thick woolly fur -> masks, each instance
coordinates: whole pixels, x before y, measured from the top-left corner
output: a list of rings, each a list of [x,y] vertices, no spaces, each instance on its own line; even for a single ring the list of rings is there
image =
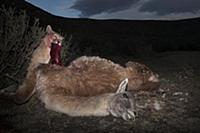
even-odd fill
[[[53,88],[54,93],[62,92],[66,95],[71,96],[94,96],[105,93],[115,92],[117,89],[120,82],[126,78],[130,79],[129,80],[128,91],[134,90],[147,89],[150,87],[145,84],[152,83],[158,84],[158,80],[157,75],[152,72],[149,68],[144,65],[138,63],[132,62],[127,63],[127,67],[123,67],[109,60],[97,57],[89,57],[83,56],[73,61],[70,65],[66,67],[46,65],[40,65],[37,69],[37,73],[39,69],[41,74],[47,78],[46,82],[42,82],[48,86],[48,92],[51,92],[51,86],[55,86]],[[34,85],[33,81],[36,80],[32,79],[30,85]],[[145,88],[141,86],[146,85]],[[32,72],[34,75],[34,70]],[[28,88],[25,89],[28,90]]]
[[[87,79],[83,79],[87,76],[85,75],[82,76],[77,72],[65,67],[55,66],[50,66],[45,64],[38,67],[37,72],[37,79],[35,88],[38,98],[44,103],[46,108],[55,111],[64,113],[71,116],[105,116],[111,114],[117,117],[121,117],[126,120],[135,118],[135,113],[134,115],[135,108],[133,96],[126,92],[125,87],[121,86],[124,81],[119,82],[118,86],[116,87],[117,91],[112,90],[112,92],[108,93],[110,91],[109,88],[111,86],[104,84],[98,85],[99,81],[95,83],[96,87],[92,82],[95,80],[89,81],[91,78]],[[100,86],[100,88],[104,87],[104,91],[98,90]],[[108,91],[105,91],[107,87]],[[121,91],[119,90],[124,89]]]
[[[97,57],[91,57],[83,56],[73,61],[68,67],[69,70],[76,73],[80,74],[83,80],[85,80],[89,81],[89,83],[85,83],[82,85],[88,85],[83,87],[84,88],[93,88],[93,85],[94,86],[98,87],[94,91],[93,93],[93,89],[89,90],[90,95],[93,95],[106,92],[111,92],[116,91],[117,87],[122,80],[126,78],[128,78],[129,79],[128,90],[135,90],[146,89],[150,88],[146,86],[146,88],[142,87],[145,84],[147,84],[151,82],[153,83],[157,83],[159,82],[157,74],[155,74],[146,66],[142,64],[135,62],[130,62],[126,63],[126,67],[124,67],[109,60]],[[84,92],[80,93],[84,95]]]
[[[53,89],[53,94],[60,91],[66,95],[73,96],[95,96],[100,94],[112,92],[116,92],[120,82],[126,78],[129,80],[128,89],[129,91],[134,90],[138,90],[144,84],[148,82],[155,82],[153,81],[149,81],[150,77],[154,77],[157,79],[155,74],[149,69],[145,66],[140,64],[140,67],[138,68],[134,66],[123,67],[110,61],[109,60],[97,57],[89,57],[83,56],[73,61],[69,66],[65,67],[58,66],[42,65],[36,70],[39,71],[41,76],[46,78],[45,82],[47,87],[49,92],[53,85],[57,89]],[[143,71],[139,71],[142,67],[146,68],[145,75]],[[158,79],[154,81],[158,84]]]
[[[64,38],[57,33],[52,30],[50,26],[47,26],[46,33],[46,34],[40,41],[38,46],[34,52],[33,52],[31,60],[29,66],[27,70],[27,74],[25,79],[23,83],[18,88],[16,92],[15,101],[15,102],[20,104],[25,102],[33,95],[34,91],[35,81],[36,76],[34,70],[35,72],[35,68],[37,68],[41,63],[44,64],[48,64],[50,60],[50,53],[51,43],[58,40],[60,41]]]
[[[126,77],[129,81],[128,88],[127,86],[128,91],[141,89],[142,85],[148,82],[153,82],[158,83],[158,78],[149,68],[144,65],[137,63],[131,62],[127,63],[127,67],[123,67],[110,61],[109,60],[97,57],[89,57],[83,56],[73,61],[69,66],[65,67],[42,64],[35,70],[37,75],[35,88],[38,96],[44,103],[47,108],[56,111],[60,112],[65,113],[71,116],[87,116],[91,115],[98,116],[104,116],[110,114],[117,114],[125,119],[127,119],[129,115],[124,114],[124,112],[119,113],[119,111],[123,106],[125,104],[129,105],[129,108],[124,107],[123,110],[128,110],[134,108],[133,99],[129,93],[128,100],[124,101],[121,92],[119,96],[115,94],[119,85]],[[111,103],[109,102],[113,97],[117,97],[115,101]],[[130,114],[134,114],[130,110]],[[115,105],[120,104],[119,107]],[[118,113],[112,113],[117,111]]]

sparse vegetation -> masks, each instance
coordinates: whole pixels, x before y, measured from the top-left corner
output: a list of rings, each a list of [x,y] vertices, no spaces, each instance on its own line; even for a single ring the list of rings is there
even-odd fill
[[[31,22],[29,17],[27,16],[25,11],[16,12],[15,9],[11,8],[6,9],[3,5],[0,9],[0,55],[0,77],[1,83],[0,87],[3,87],[8,85],[8,83],[13,83],[7,81],[11,79],[9,78],[17,79],[21,81],[26,72],[27,71],[25,71],[31,55],[34,49],[37,45],[37,41],[44,35],[44,31],[43,28],[39,27],[39,20],[37,19],[32,22]]]
[[[26,69],[30,60],[33,51],[37,46],[41,38],[45,33],[45,30],[41,27],[39,25],[39,19],[34,19],[36,20],[32,21],[25,11],[21,10],[20,12],[15,11],[15,9],[11,8],[6,9],[3,5],[0,9],[0,55],[0,77],[1,83],[0,88],[6,87],[14,82],[18,82],[17,83],[22,81],[26,73]],[[65,39],[63,43],[62,56],[62,60],[65,65],[68,61],[77,57],[78,50],[72,43],[72,36],[65,36]]]
[[[65,38],[62,45],[63,45],[63,47],[61,53],[62,61],[64,65],[68,64],[69,62],[76,58],[80,55],[80,51],[78,47],[72,42],[73,37],[72,35],[68,36],[65,35],[64,38]]]

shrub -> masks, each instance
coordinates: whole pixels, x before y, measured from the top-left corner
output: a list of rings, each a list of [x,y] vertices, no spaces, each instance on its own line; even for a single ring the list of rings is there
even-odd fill
[[[62,45],[63,45],[63,47],[61,53],[62,61],[64,65],[67,65],[72,61],[78,57],[82,55],[83,55],[83,54],[80,49],[79,44],[78,42],[74,42],[73,40],[73,36],[72,35],[66,36],[65,34],[64,38],[65,38]]]
[[[44,34],[45,33],[43,28],[39,27],[39,20],[37,20],[31,21],[29,17],[27,16],[25,11],[18,11],[18,12],[14,9],[10,8],[6,9],[3,5],[0,9],[0,62],[0,82],[1,80],[0,88],[7,86],[10,84],[12,84],[10,79],[18,79],[21,81],[25,75],[28,63],[30,60],[31,55],[35,47],[36,48],[37,47],[37,43]]]

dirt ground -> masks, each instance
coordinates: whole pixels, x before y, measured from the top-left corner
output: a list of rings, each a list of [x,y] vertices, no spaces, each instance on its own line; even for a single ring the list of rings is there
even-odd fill
[[[161,85],[157,90],[134,93],[138,107],[138,116],[135,121],[125,121],[120,118],[115,118],[111,116],[105,117],[71,117],[45,109],[43,105],[34,97],[27,104],[19,106],[4,100],[0,100],[0,133],[60,133],[75,132],[79,133],[84,132],[142,132],[171,132],[169,133],[182,132],[188,133],[191,132],[200,132],[200,60],[200,52],[171,52],[167,53],[157,54],[153,56],[137,58],[129,57],[117,57],[113,58],[114,61],[122,63],[129,60],[138,61],[145,64],[160,75]]]

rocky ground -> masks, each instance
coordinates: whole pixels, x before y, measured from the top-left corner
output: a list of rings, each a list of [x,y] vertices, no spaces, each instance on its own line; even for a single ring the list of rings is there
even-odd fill
[[[168,132],[172,133],[177,132],[200,132],[200,66],[200,52],[169,52],[146,57],[141,57],[136,59],[132,57],[112,57],[114,61],[123,63],[128,60],[134,60],[146,64],[160,75],[161,84],[159,89],[150,91],[140,92],[134,93],[138,107],[138,116],[135,121],[125,121],[119,118],[113,118],[112,116],[104,117],[71,117],[45,109],[43,105],[34,97],[27,104],[19,106],[4,100],[0,100],[0,133],[46,133],[81,132],[153,132]]]

